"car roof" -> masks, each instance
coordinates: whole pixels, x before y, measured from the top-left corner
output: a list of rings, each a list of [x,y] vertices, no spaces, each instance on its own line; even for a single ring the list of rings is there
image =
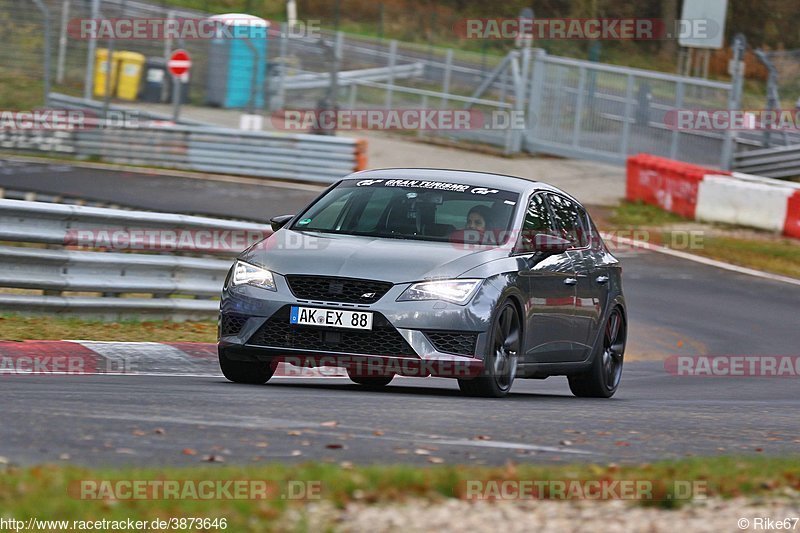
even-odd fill
[[[536,190],[545,190],[557,192],[570,196],[554,186],[541,182],[521,177],[477,171],[454,169],[428,168],[385,168],[360,171],[347,176],[343,179],[375,178],[388,179],[419,179],[452,182],[484,187],[497,187],[501,189],[516,192],[532,192]]]

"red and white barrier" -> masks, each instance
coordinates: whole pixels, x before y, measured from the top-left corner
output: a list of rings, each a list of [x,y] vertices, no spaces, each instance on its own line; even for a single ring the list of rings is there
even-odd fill
[[[641,154],[628,159],[626,196],[628,200],[649,203],[685,217],[703,221],[727,223],[780,232],[792,237],[800,238],[800,184],[774,179],[737,173],[728,173],[645,154]]]

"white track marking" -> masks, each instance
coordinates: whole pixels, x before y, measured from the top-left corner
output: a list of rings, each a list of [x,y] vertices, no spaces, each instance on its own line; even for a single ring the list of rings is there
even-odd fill
[[[603,234],[603,238],[620,243],[625,245],[638,247],[651,251],[726,270],[738,273],[766,279],[790,284],[800,286],[800,279],[797,279],[789,277],[740,266],[680,251],[650,243],[622,237]]]

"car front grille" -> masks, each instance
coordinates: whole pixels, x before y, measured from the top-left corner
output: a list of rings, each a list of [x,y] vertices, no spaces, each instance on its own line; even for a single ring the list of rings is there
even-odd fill
[[[222,314],[221,321],[221,336],[227,336],[238,335],[241,331],[249,317],[236,314]]]
[[[290,275],[286,277],[289,286],[293,294],[298,298],[307,300],[336,302],[360,304],[369,304],[377,302],[393,285],[388,282],[350,278]]]
[[[249,340],[247,344],[259,346],[339,353],[393,356],[415,356],[416,354],[412,348],[382,314],[373,313],[373,330],[357,330],[289,324],[290,306],[285,306],[273,315]]]
[[[477,342],[478,334],[476,333],[453,332],[447,331],[425,331],[424,333],[437,351],[450,354],[463,355],[474,355]]]

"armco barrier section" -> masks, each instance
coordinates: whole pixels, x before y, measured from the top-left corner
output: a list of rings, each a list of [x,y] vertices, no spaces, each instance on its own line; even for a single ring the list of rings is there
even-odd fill
[[[364,161],[359,156],[359,141],[355,139],[316,135],[240,131],[236,129],[187,126],[171,126],[157,127],[147,126],[138,128],[102,129],[77,131],[74,135],[77,154],[98,157],[109,162],[139,164],[199,171],[331,183],[363,167]]]
[[[727,174],[723,172],[707,170],[680,162],[666,160],[645,154],[641,154],[628,160],[627,199],[635,201],[643,201],[692,219],[746,226],[782,233],[800,239],[800,184],[770,178],[739,173]]]
[[[70,130],[20,130],[0,131],[0,147],[15,150],[31,150],[95,158],[108,162],[248,176],[331,183],[353,172],[367,169],[367,145],[365,140],[334,136],[284,132],[249,131],[199,124],[175,124],[148,113],[132,115],[138,119],[121,125],[109,118],[110,126],[96,117],[102,116],[96,104],[89,104],[84,100],[50,93],[57,102],[67,101],[70,109],[84,110],[87,114],[83,127]],[[114,112],[121,113],[124,108],[115,108]]]
[[[716,171],[692,164],[672,160],[648,154],[641,154],[628,158],[627,165],[626,196],[628,200],[639,201],[658,206],[666,210],[688,218],[694,218],[697,205],[698,191],[698,186],[705,175],[713,173],[720,174],[720,171]]]
[[[271,233],[269,226],[244,222],[190,216],[0,199],[0,241],[21,244],[0,246],[0,310],[20,312],[43,312],[111,318],[138,316],[167,317],[175,319],[216,317],[219,303],[217,299],[234,256],[250,245]],[[3,288],[34,290],[29,293],[3,292]]]

